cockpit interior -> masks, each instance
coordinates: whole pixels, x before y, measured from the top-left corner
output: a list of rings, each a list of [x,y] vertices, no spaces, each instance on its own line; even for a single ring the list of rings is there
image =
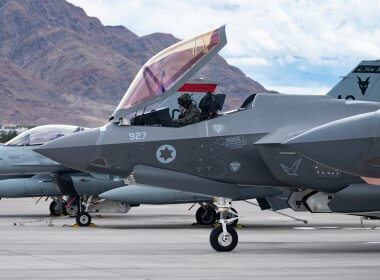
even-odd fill
[[[172,127],[176,127],[176,126],[173,120],[175,117],[175,112],[179,109],[174,109],[170,111],[170,107],[167,107],[154,110],[150,112],[135,116],[131,119],[130,124],[137,126],[155,126]],[[226,96],[225,94],[214,94],[215,107],[220,111],[222,110]],[[210,110],[209,106],[200,106],[203,102],[204,97],[200,100],[199,105],[195,103],[201,112],[201,115],[205,113],[204,111]]]

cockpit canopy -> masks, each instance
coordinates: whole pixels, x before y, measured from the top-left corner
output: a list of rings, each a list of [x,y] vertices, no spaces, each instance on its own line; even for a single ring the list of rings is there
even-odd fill
[[[154,56],[145,63],[140,70],[133,81],[110,119],[117,121],[130,113],[135,112],[166,98],[173,94],[218,52],[227,43],[225,31],[225,25],[217,29],[207,32],[190,39],[181,41],[171,46]]]
[[[76,126],[66,125],[46,125],[42,126],[35,127],[24,132],[9,141],[4,145],[9,146],[28,146],[41,145],[58,138],[80,131],[84,130],[86,128]]]

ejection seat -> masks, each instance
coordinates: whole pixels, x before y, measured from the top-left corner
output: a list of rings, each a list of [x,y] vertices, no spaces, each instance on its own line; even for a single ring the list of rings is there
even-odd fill
[[[221,111],[223,107],[226,96],[225,94],[215,94],[209,93],[211,94],[206,94],[201,100],[199,103],[199,109],[201,110],[201,114],[200,121],[204,121],[205,120],[214,118],[218,116],[218,111]]]

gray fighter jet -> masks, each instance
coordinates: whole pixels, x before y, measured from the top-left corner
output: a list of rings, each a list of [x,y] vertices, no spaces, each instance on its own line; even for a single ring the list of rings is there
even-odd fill
[[[86,201],[89,211],[94,213],[103,212],[108,212],[116,209],[120,212],[125,213],[130,209],[130,205],[123,203],[118,203],[96,199],[97,195],[111,189],[120,187],[125,185],[124,181],[110,178],[104,175],[83,173],[61,165],[33,151],[35,147],[57,138],[83,130],[81,127],[64,125],[46,125],[33,128],[22,133],[9,141],[0,147],[0,197],[5,198],[28,197],[51,197],[53,200],[50,205],[50,213],[55,216],[65,213],[71,215],[75,215],[78,210],[79,197],[86,197]],[[70,196],[69,201],[65,201],[62,196]]]
[[[197,123],[181,127],[175,127],[168,108],[146,110],[171,95],[215,55],[226,43],[225,29],[222,27],[178,43],[164,50],[146,62],[137,75],[113,114],[108,125],[59,138],[34,150],[65,165],[82,171],[104,173],[125,177],[135,184],[155,186],[210,195],[216,198],[221,226],[213,229],[210,235],[211,246],[218,251],[229,251],[234,249],[238,242],[237,232],[229,224],[234,218],[226,218],[231,211],[232,201],[245,196],[255,197],[259,191],[286,190],[291,192],[286,202],[293,210],[307,210],[313,212],[337,212],[376,216],[380,206],[373,203],[380,195],[380,189],[368,184],[360,177],[340,171],[342,170],[361,175],[348,168],[358,164],[357,153],[342,149],[337,145],[332,149],[323,142],[324,137],[331,136],[328,141],[358,139],[369,134],[369,129],[357,127],[354,123],[374,116],[380,108],[380,102],[359,102],[326,96],[304,95],[261,94],[250,96],[240,108]],[[303,143],[317,138],[317,146]],[[370,150],[370,141],[366,141],[363,149]],[[318,140],[320,129],[327,131]],[[364,152],[362,147],[354,146],[357,151]],[[376,162],[376,158],[372,158],[371,169]],[[365,174],[375,177],[374,171]],[[377,130],[373,130],[371,136],[377,135]],[[354,122],[348,133],[347,126]],[[334,160],[333,164],[327,164],[327,160]],[[341,124],[347,129],[338,129]],[[314,157],[322,158],[319,162]]]
[[[79,208],[78,203],[86,204],[86,213],[77,218],[78,225],[85,226],[91,224],[91,217],[88,213],[127,213],[132,206],[137,206],[141,204],[165,204],[188,203],[198,203],[202,206],[196,211],[196,221],[202,225],[209,225],[215,223],[217,216],[213,202],[214,197],[204,195],[160,188],[153,188],[149,186],[126,186],[124,181],[117,177],[79,172],[66,167],[39,154],[34,152],[33,148],[65,135],[72,134],[84,129],[76,126],[60,125],[47,125],[36,127],[24,132],[0,147],[0,198],[38,197],[53,198],[49,208],[51,215],[56,216],[66,214],[76,217]],[[204,87],[208,85],[215,88],[217,84],[202,80],[186,85],[187,89],[192,86],[192,91],[198,93],[203,92],[193,88],[197,86]],[[121,190],[127,190],[128,199],[120,200],[118,195],[114,197]],[[67,202],[62,196],[68,196]],[[105,194],[99,199],[98,194]],[[271,201],[276,198],[267,198]]]

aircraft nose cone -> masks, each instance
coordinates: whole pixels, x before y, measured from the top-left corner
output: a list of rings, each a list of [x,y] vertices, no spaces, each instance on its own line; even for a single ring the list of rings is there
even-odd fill
[[[291,149],[319,163],[329,167],[360,176],[379,177],[380,173],[380,157],[379,159],[379,165],[375,165],[371,164],[371,159],[380,155],[380,111],[374,111],[376,112],[366,113],[349,117],[328,123],[305,132],[283,143],[285,145]]]
[[[79,170],[86,171],[88,166],[88,162],[96,157],[97,145],[96,145],[98,138],[100,134],[100,129],[96,128],[79,132],[59,138],[34,149],[37,152],[65,166],[75,169]]]

